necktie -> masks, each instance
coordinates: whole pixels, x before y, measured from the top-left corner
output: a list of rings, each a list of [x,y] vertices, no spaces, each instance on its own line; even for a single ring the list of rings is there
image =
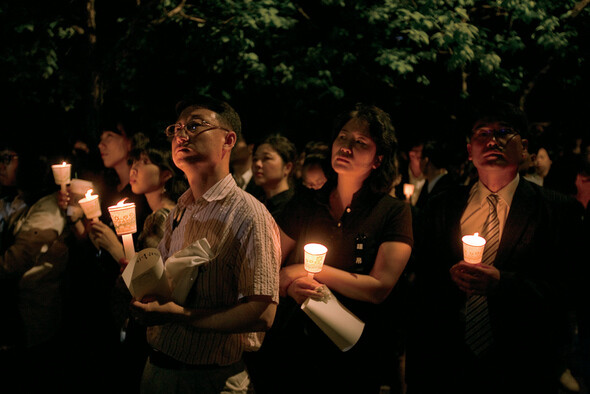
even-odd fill
[[[466,312],[465,343],[468,345],[475,355],[482,355],[489,348],[493,341],[486,296],[474,295],[467,300],[466,307]],[[484,226],[484,231],[481,235],[486,239],[486,243],[482,259],[482,264],[492,265],[496,256],[499,243],[499,223],[497,211],[498,196],[495,194],[490,194],[487,198],[490,210]]]

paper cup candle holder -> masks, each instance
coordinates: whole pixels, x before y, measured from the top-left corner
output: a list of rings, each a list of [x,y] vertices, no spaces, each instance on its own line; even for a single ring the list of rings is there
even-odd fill
[[[323,245],[315,243],[311,243],[304,246],[304,267],[307,272],[309,277],[313,277],[315,273],[321,272],[323,265],[327,251],[327,248]]]
[[[78,202],[84,212],[85,216],[90,220],[97,222],[102,213],[99,200],[98,195],[92,195],[93,189],[90,189],[85,193],[85,197],[79,200]]]
[[[122,236],[126,259],[129,260],[135,255],[135,251],[133,243],[132,234],[137,231],[136,221],[135,204],[133,203],[125,203],[126,197],[115,205],[108,207],[117,235]]]
[[[462,237],[464,257],[464,261],[471,264],[477,264],[481,263],[486,242],[486,240],[477,233],[472,234],[474,235],[466,235]]]
[[[61,164],[56,164],[51,166],[54,177],[55,183],[61,186],[62,192],[66,193],[66,185],[70,183],[71,173],[71,164],[67,164],[65,161]]]

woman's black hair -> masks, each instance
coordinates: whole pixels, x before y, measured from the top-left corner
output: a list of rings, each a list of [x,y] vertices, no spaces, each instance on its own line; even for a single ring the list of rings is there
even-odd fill
[[[375,106],[362,103],[357,103],[353,108],[343,113],[336,118],[334,130],[332,138],[332,144],[343,126],[351,119],[358,119],[367,123],[369,127],[369,132],[370,136],[376,145],[376,157],[382,156],[380,165],[370,173],[369,177],[365,180],[364,184],[369,186],[372,191],[376,193],[388,193],[391,189],[398,172],[396,156],[397,157],[398,142],[395,134],[395,130],[388,113]]]
[[[183,175],[174,164],[171,157],[171,153],[169,149],[160,149],[156,147],[144,147],[131,150],[129,161],[131,165],[135,161],[141,160],[141,156],[144,155],[148,157],[151,163],[159,167],[161,171],[167,170],[171,172],[172,176],[166,183],[164,187],[166,195],[172,200],[176,202],[179,197],[187,190],[188,184]]]

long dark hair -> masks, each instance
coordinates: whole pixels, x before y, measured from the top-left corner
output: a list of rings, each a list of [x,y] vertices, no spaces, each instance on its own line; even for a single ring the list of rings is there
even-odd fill
[[[367,123],[369,127],[369,133],[376,145],[376,156],[383,156],[380,165],[370,173],[369,177],[365,180],[364,184],[369,186],[372,191],[376,193],[388,193],[391,189],[398,172],[397,161],[397,156],[398,142],[395,134],[395,130],[388,113],[375,106],[361,103],[357,103],[354,107],[338,116],[335,121],[332,139],[333,143],[341,129],[350,119],[358,119]]]

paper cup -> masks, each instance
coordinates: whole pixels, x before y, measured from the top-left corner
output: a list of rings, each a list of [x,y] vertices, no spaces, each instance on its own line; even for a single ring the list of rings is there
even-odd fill
[[[327,248],[323,245],[315,243],[311,243],[304,246],[304,267],[307,272],[312,273],[319,273],[322,269],[325,258],[327,252]]]
[[[54,177],[55,183],[59,185],[65,185],[70,183],[71,171],[71,164],[62,163],[62,164],[51,165]]]
[[[462,238],[463,246],[464,257],[464,261],[471,264],[477,264],[481,263],[484,249],[485,248],[486,240],[478,235],[478,233],[471,235],[467,235]]]
[[[136,222],[135,203],[119,203],[119,204],[108,207],[109,212],[116,230],[117,235],[131,234],[137,232]]]
[[[102,214],[99,200],[98,195],[88,195],[78,201],[78,202],[84,212],[85,216],[89,219],[99,218]]]

